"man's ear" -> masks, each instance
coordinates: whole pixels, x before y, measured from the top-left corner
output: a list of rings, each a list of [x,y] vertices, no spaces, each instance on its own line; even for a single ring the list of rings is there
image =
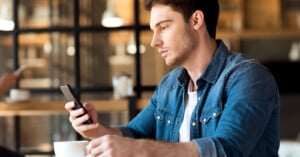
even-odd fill
[[[204,25],[204,15],[202,11],[201,10],[197,10],[192,14],[191,19],[191,23],[194,29],[196,30],[200,28],[200,27]]]

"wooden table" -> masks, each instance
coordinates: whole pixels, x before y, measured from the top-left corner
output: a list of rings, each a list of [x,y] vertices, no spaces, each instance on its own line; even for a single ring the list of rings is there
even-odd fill
[[[66,101],[52,101],[48,102],[42,101],[26,101],[22,102],[0,102],[0,116],[10,116],[14,117],[14,133],[16,139],[20,139],[20,116],[46,116],[60,114],[68,114],[64,107]],[[95,100],[87,101],[87,103],[93,104],[95,107],[97,112],[109,112],[128,111],[129,120],[135,116],[137,112],[143,109],[148,103],[149,99],[136,99],[133,97],[127,99],[111,100]],[[19,140],[16,140],[16,146],[17,151],[20,151],[20,145]]]
[[[69,113],[65,110],[64,106],[66,102],[67,101],[44,102],[46,101],[26,101],[22,102],[0,102],[0,116],[9,116],[13,118],[13,122],[14,128],[12,133],[15,137],[16,141],[15,140],[15,145],[16,151],[21,151],[20,136],[21,131],[20,124],[20,118],[23,116],[48,116],[60,114],[65,114],[66,115]],[[125,111],[129,111],[129,104],[127,99],[122,99],[118,100],[100,100],[88,101],[88,103],[90,103],[94,105],[98,113],[105,112],[112,112]]]

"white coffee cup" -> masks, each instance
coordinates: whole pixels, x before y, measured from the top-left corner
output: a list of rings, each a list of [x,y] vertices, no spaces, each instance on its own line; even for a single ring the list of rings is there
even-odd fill
[[[9,97],[11,101],[26,101],[30,99],[30,92],[28,90],[22,89],[11,89],[9,92]]]
[[[55,156],[58,157],[86,157],[86,147],[88,143],[88,141],[55,141],[54,144],[54,148]]]

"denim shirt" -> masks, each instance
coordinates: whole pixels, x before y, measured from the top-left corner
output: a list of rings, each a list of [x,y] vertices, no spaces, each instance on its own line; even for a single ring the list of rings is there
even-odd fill
[[[213,58],[202,75],[197,81],[198,89],[198,101],[191,118],[190,131],[190,139],[196,143],[200,157],[218,157],[222,156],[236,157],[234,156],[269,157],[278,156],[278,152],[280,139],[279,130],[279,118],[280,106],[279,94],[275,80],[269,71],[263,66],[252,59],[248,59],[244,57],[239,53],[230,53],[222,41],[217,40],[218,48]],[[161,81],[157,87],[147,107],[140,112],[135,118],[130,121],[126,127],[120,128],[125,136],[136,138],[145,138],[171,142],[179,142],[179,131],[184,115],[185,97],[188,83],[190,78],[187,72],[184,68],[179,67],[167,74]]]

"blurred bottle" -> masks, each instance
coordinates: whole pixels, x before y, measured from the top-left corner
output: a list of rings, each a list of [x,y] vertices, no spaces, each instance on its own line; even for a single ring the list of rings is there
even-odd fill
[[[291,62],[292,61],[295,62],[300,60],[300,41],[299,43],[297,42],[292,42],[291,47],[289,54],[289,58]]]
[[[126,74],[120,74],[122,75],[113,76],[112,80],[113,90],[113,98],[115,99],[126,98],[128,96],[133,96],[133,82],[131,76]]]

